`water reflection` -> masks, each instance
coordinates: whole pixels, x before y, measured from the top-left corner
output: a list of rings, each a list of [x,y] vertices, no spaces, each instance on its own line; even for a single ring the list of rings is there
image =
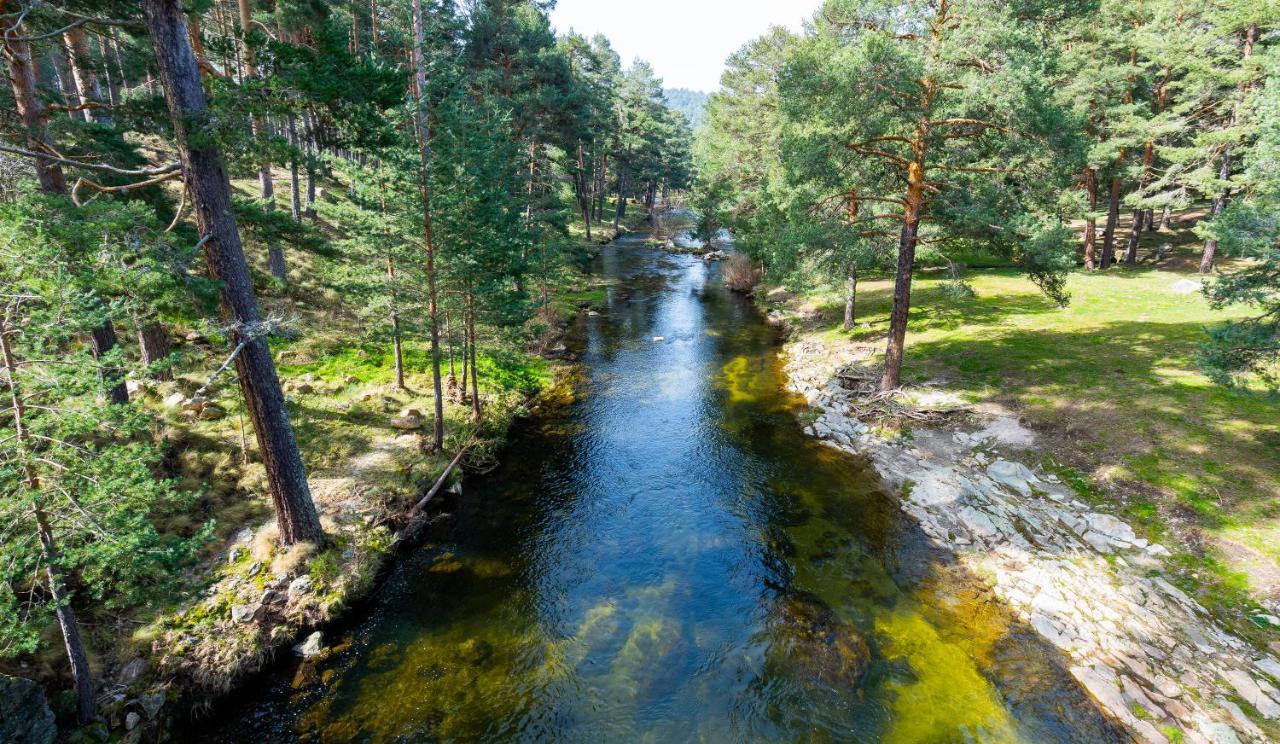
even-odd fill
[[[230,711],[216,740],[385,742],[446,740],[667,741],[1105,741],[1118,739],[1066,677],[1051,654],[923,539],[857,461],[803,438],[784,387],[772,333],[748,302],[721,289],[714,263],[656,252],[635,235],[603,251],[597,270],[613,280],[604,313],[581,320],[583,379],[579,402],[523,426],[498,473],[469,485],[445,534],[394,571],[370,618],[351,632],[351,648],[297,680],[280,676],[267,694]]]

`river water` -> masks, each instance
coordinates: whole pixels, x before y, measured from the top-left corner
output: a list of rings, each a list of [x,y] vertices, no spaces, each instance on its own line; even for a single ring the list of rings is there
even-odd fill
[[[201,728],[204,741],[566,741],[600,742],[757,741],[1105,741],[1120,740],[1063,671],[1059,659],[926,541],[862,463],[805,438],[795,415],[802,402],[785,393],[776,336],[747,300],[723,290],[714,264],[652,248],[636,233],[608,246],[597,260],[597,274],[611,282],[604,311],[582,319],[577,337],[583,373],[575,399],[519,426],[499,471],[469,483],[447,528],[394,569],[365,620],[348,631],[341,652],[318,665],[289,667],[269,676]]]

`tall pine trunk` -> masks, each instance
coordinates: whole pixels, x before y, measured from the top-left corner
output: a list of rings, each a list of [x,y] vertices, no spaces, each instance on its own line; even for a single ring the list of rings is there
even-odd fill
[[[1208,238],[1205,243],[1199,270],[1201,274],[1209,274],[1213,269],[1218,247],[1218,240]],[[1219,180],[1225,182],[1230,178],[1233,162],[1233,147],[1229,142],[1225,147],[1221,158],[1219,170]],[[1242,61],[1246,63],[1252,56],[1258,32],[1257,24],[1251,24],[1246,29],[1244,39]],[[1213,200],[1209,217],[1211,221],[1221,214],[1230,196],[1230,186],[1225,186]],[[1238,122],[1240,110],[1244,95],[1252,86],[1252,81],[1243,84],[1241,94],[1233,106],[1230,122],[1233,128]]]
[[[25,131],[25,145],[28,150],[45,153],[50,145],[44,109],[36,95],[36,68],[29,43],[21,40],[22,26],[12,28],[13,35],[3,40],[3,49],[18,113]],[[44,193],[64,193],[66,189],[65,180],[61,167],[50,161],[35,159],[33,163],[41,189]],[[16,4],[6,0],[0,0],[0,13],[9,13]]]
[[[67,30],[64,34],[64,40],[80,105],[84,107],[83,114],[86,122],[97,121],[104,124],[110,124],[110,116],[103,107],[103,95],[94,68],[94,64],[89,47],[87,34],[82,26]]]
[[[843,323],[843,330],[848,331],[853,330],[856,320],[856,304],[858,281],[858,274],[856,266],[852,262],[847,270],[846,283],[846,292]]]
[[[918,241],[918,231],[923,209],[925,183],[924,178],[923,145],[927,134],[922,124],[916,138],[918,158],[909,164],[907,173],[908,187],[904,205],[903,224],[900,235],[900,240],[888,339],[885,358],[885,367],[880,386],[883,391],[897,389],[901,384],[901,373],[910,305],[910,299],[915,253]]]
[[[1103,249],[1099,268],[1106,269],[1112,265],[1115,257],[1115,238],[1119,215],[1121,180],[1119,176],[1113,176],[1110,183],[1108,216],[1104,230]]]
[[[221,314],[233,346],[241,350],[234,361],[263,460],[276,515],[281,543],[286,546],[306,541],[324,543],[324,534],[311,496],[303,464],[266,337],[232,207],[228,174],[219,149],[201,133],[211,125],[208,105],[186,29],[180,0],[143,0],[143,10],[199,228],[206,262],[213,277],[221,282],[220,299]]]
[[[1094,215],[1097,207],[1098,197],[1098,183],[1096,170],[1092,168],[1086,168],[1084,174],[1084,184],[1090,213],[1086,219],[1083,242],[1084,266],[1086,270],[1092,270],[1096,267],[1097,234],[1097,221]]]
[[[435,270],[435,249],[431,193],[431,123],[426,73],[424,20],[420,0],[412,0],[414,32],[414,63],[416,95],[416,113],[420,146],[421,174],[421,195],[423,214],[424,247],[426,255],[426,272],[428,287],[428,308],[430,331],[430,347],[434,402],[433,446],[436,451],[443,449],[444,429],[443,392],[441,365],[439,314]]]

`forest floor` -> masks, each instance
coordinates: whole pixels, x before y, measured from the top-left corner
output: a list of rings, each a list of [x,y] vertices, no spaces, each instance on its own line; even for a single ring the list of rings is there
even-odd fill
[[[1139,265],[1070,276],[1071,305],[1059,309],[1015,268],[968,269],[962,274],[975,296],[958,298],[948,290],[946,272],[922,272],[915,281],[903,381],[942,386],[976,405],[991,404],[1010,411],[1039,435],[1043,465],[1113,506],[1152,540],[1170,544],[1185,576],[1198,583],[1197,599],[1245,621],[1272,641],[1280,640],[1280,629],[1257,617],[1280,610],[1280,402],[1260,389],[1229,389],[1213,384],[1197,367],[1195,358],[1206,328],[1230,318],[1248,315],[1248,308],[1211,309],[1199,290],[1198,247],[1187,228],[1194,215],[1185,215],[1176,232],[1144,233]],[[866,347],[872,354],[881,354],[892,296],[891,279],[883,278],[859,284],[856,328],[842,331],[843,295],[835,285],[796,295],[775,287],[764,304],[787,309],[814,339]]]

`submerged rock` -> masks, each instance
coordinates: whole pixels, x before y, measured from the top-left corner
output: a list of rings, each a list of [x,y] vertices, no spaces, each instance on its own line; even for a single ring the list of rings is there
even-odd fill
[[[792,593],[780,602],[780,615],[776,626],[779,637],[776,648],[782,650],[786,665],[799,677],[811,683],[835,689],[848,689],[856,687],[862,680],[870,661],[870,651],[864,639],[851,625],[843,621],[814,595],[807,593]]]
[[[58,735],[54,716],[40,687],[34,681],[0,674],[0,741],[16,744],[51,744]]]

